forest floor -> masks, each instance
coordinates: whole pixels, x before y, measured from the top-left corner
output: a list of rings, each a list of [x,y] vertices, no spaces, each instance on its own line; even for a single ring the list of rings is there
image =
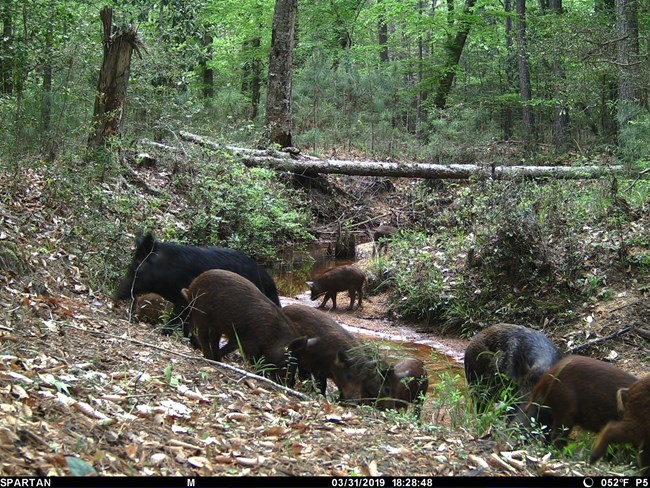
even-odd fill
[[[109,296],[90,289],[88,278],[76,264],[75,251],[66,248],[64,228],[69,224],[55,219],[38,198],[38,177],[22,198],[0,202],[0,245],[15,245],[24,261],[19,272],[5,272],[13,254],[3,249],[0,282],[0,475],[115,475],[248,476],[355,475],[420,476],[588,476],[634,474],[637,468],[632,458],[617,466],[602,461],[592,466],[587,465],[588,451],[566,458],[541,446],[507,441],[454,424],[448,405],[440,405],[430,394],[420,423],[411,416],[341,405],[305,390],[298,394],[245,372],[246,366],[236,362],[237,370],[207,361],[178,336],[162,336],[156,328],[128,319],[127,304],[113,304]],[[648,324],[650,310],[642,289],[628,287],[619,289],[615,300],[594,304],[590,330],[594,337],[605,336],[631,323]],[[608,341],[607,347],[621,357],[620,367],[642,374],[648,374],[648,342],[631,333]],[[360,310],[339,313],[342,322],[363,329],[391,334],[383,297],[375,297]],[[462,357],[463,339],[440,339],[452,357]],[[566,333],[567,337],[585,333],[581,323]],[[400,324],[400,328],[416,331],[418,325]]]

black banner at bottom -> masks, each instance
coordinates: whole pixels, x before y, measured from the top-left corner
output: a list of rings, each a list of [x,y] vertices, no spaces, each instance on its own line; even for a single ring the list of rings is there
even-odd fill
[[[638,477],[461,477],[0,477],[0,488],[34,487],[51,488],[241,488],[291,488],[295,487],[318,488],[435,488],[455,487],[472,488],[498,488],[505,487],[532,488],[540,487],[595,488],[650,488],[650,479]]]

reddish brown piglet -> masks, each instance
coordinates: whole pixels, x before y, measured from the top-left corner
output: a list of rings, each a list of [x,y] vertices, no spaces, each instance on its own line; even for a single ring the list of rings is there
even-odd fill
[[[315,300],[320,296],[325,295],[324,299],[319,308],[324,308],[328,300],[332,300],[332,309],[336,309],[336,296],[338,292],[344,291],[348,291],[350,298],[350,304],[347,310],[352,310],[355,299],[355,295],[358,295],[358,306],[360,307],[362,303],[363,293],[363,286],[366,280],[365,274],[359,267],[352,265],[347,265],[334,268],[326,272],[317,279],[313,281],[306,282],[309,286],[311,290],[311,300]]]
[[[171,318],[173,304],[167,301],[159,295],[154,293],[148,293],[137,297],[134,303],[132,311],[133,315],[139,320],[143,322],[147,322],[154,325],[159,324],[163,319],[166,316]]]
[[[639,449],[638,459],[642,476],[650,476],[650,375],[649,375],[631,384],[628,389],[619,389],[617,396],[619,409],[624,410],[623,420],[609,422],[600,433],[590,458],[590,463],[594,463],[604,455],[609,443],[632,443]]]
[[[541,406],[540,410],[550,409],[551,425],[550,440],[558,447],[564,446],[573,427],[578,426],[586,430],[597,433],[610,421],[619,419],[617,404],[617,390],[628,387],[637,380],[635,376],[616,367],[611,364],[588,357],[574,355],[564,358],[543,375],[532,392],[531,403],[535,402]]]

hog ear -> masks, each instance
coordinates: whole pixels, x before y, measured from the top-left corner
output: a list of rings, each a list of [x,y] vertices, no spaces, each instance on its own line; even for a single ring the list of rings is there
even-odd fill
[[[308,338],[303,336],[292,340],[287,346],[287,350],[293,352],[302,350],[306,348],[308,344]]]
[[[628,392],[628,388],[619,388],[616,395],[617,405],[617,411],[620,417],[622,417],[624,413],[627,400]]]
[[[143,236],[136,237],[136,256],[143,258],[149,254],[154,251],[155,245],[155,239],[150,231]]]
[[[340,366],[348,366],[350,362],[350,359],[345,349],[339,349],[335,361],[335,365]]]
[[[313,288],[314,282],[312,281],[305,281],[305,282],[309,287],[310,289]]]
[[[186,301],[189,302],[191,301],[191,294],[189,289],[188,288],[184,288],[181,290],[181,294]]]

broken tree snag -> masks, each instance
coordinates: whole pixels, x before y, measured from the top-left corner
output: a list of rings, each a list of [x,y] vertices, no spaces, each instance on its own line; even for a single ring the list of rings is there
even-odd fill
[[[121,30],[113,29],[112,20],[113,10],[109,7],[104,7],[100,12],[100,16],[103,26],[103,48],[104,53],[102,65],[100,70],[94,109],[92,128],[87,144],[91,148],[97,148],[105,144],[106,140],[111,137],[120,135],[122,130],[125,102],[130,74],[130,67],[133,50],[141,57],[139,49],[144,46],[135,28],[131,26]]]
[[[321,159],[301,154],[296,156],[272,149],[266,150],[251,149],[218,144],[196,135],[180,131],[180,138],[216,150],[224,150],[240,158],[244,165],[262,167],[301,174],[316,173],[373,176],[408,177],[431,179],[468,179],[472,177],[489,177],[497,179],[524,178],[591,179],[624,173],[623,165],[608,166],[501,166],[470,164],[455,164],[407,163],[369,161],[352,161],[329,159]]]
[[[356,259],[356,239],[354,234],[350,233],[347,228],[342,235],[342,230],[339,224],[339,226],[335,248],[334,257],[337,259]]]

